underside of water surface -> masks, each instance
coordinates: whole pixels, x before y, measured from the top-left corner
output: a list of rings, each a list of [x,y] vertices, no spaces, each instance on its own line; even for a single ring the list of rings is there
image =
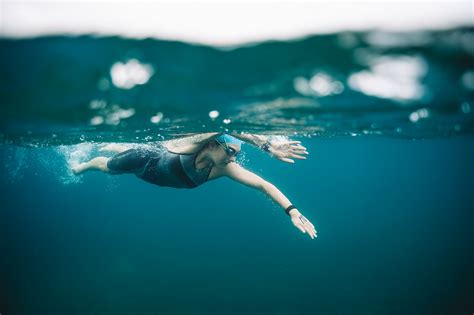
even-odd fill
[[[0,39],[0,96],[0,142],[12,144],[42,146],[79,143],[84,141],[105,142],[109,141],[144,142],[160,140],[202,131],[220,131],[324,137],[370,135],[412,139],[442,137],[470,133],[474,131],[474,39],[474,29],[468,27],[442,31],[419,31],[407,33],[394,33],[378,31],[350,32],[311,36],[290,41],[271,41],[236,47],[215,47],[152,39],[129,39],[117,37],[79,36],[54,36],[25,39]]]

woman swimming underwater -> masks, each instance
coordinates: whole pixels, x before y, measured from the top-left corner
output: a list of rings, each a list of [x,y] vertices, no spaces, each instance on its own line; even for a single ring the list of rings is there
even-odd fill
[[[302,232],[307,234],[313,239],[317,237],[314,225],[306,218],[300,212],[274,185],[236,163],[235,158],[240,152],[242,141],[255,145],[282,161],[289,163],[295,163],[291,158],[306,159],[304,155],[308,154],[305,147],[301,146],[300,141],[286,141],[270,142],[267,136],[248,134],[240,134],[230,135],[219,133],[207,133],[158,143],[154,145],[145,145],[134,147],[118,144],[111,144],[104,146],[99,150],[119,153],[110,158],[101,156],[80,164],[71,167],[76,175],[88,170],[99,170],[111,174],[120,174],[131,173],[148,182],[161,186],[180,188],[193,188],[215,179],[225,176],[237,182],[262,191],[282,207],[291,218],[292,223]]]

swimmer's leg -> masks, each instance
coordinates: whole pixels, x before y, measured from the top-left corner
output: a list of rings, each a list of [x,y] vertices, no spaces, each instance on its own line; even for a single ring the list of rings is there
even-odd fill
[[[109,158],[100,156],[102,157],[97,157],[87,162],[78,164],[71,167],[72,172],[77,175],[84,172],[88,170],[99,170],[108,173],[113,173],[108,169],[107,164]]]

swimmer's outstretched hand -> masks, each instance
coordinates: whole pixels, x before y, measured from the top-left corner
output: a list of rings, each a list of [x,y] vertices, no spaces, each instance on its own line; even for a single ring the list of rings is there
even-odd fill
[[[289,163],[296,163],[292,158],[297,159],[306,159],[305,155],[309,154],[304,146],[302,146],[300,141],[278,140],[280,141],[271,141],[268,147],[268,151],[279,160]]]
[[[317,233],[313,224],[296,209],[293,209],[289,211],[290,215],[290,216],[293,223],[301,232],[306,233],[313,239],[317,237]]]

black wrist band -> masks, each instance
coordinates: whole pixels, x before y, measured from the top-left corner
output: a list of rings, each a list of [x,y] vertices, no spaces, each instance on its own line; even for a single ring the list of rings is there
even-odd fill
[[[297,208],[293,205],[288,206],[285,210],[286,214],[289,215],[290,215],[289,212],[290,211],[293,209],[295,209]]]
[[[267,140],[264,144],[259,147],[264,151],[269,152],[269,148],[271,145],[269,140]]]

